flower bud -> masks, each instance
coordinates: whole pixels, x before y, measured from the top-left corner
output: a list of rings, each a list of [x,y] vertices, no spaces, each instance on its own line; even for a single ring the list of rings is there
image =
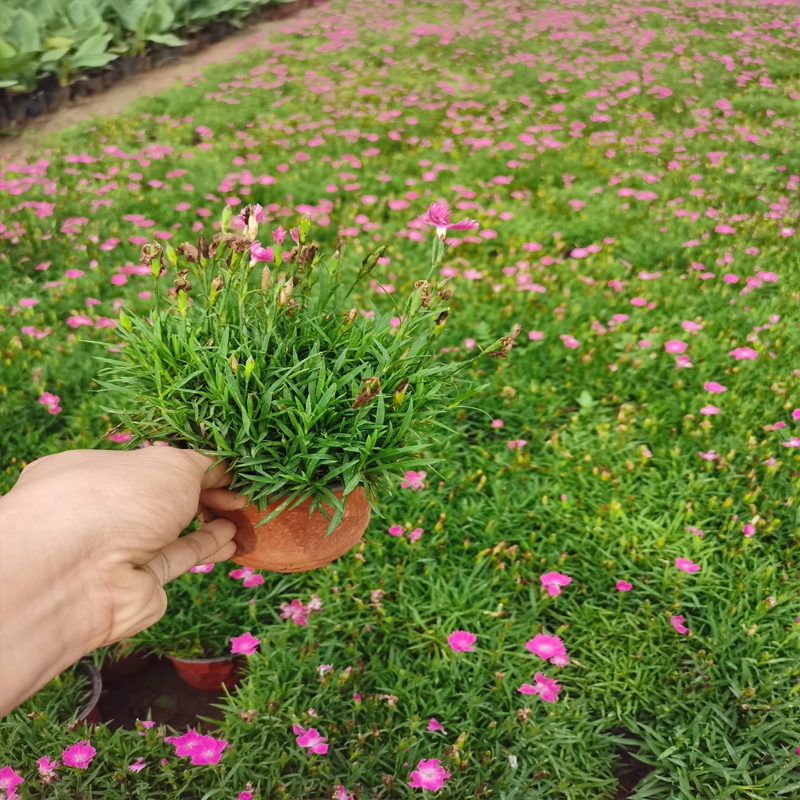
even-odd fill
[[[245,367],[245,377],[249,378],[253,371],[255,367],[255,362],[252,356],[249,356],[246,362]]]
[[[387,248],[385,245],[378,248],[363,259],[361,267],[358,274],[359,279],[364,277],[372,271],[377,263],[378,259],[382,257]]]
[[[164,245],[164,250],[168,264],[173,267],[177,265],[177,256],[178,254],[175,249],[168,243]],[[189,258],[189,260],[193,261],[197,258]]]
[[[261,289],[264,290],[268,289],[271,281],[271,273],[269,268],[265,266],[262,272],[261,281]]]
[[[444,311],[437,317],[432,335],[436,336],[442,331],[446,323],[449,316],[449,311]]]
[[[201,234],[198,239],[197,248],[200,259],[208,259],[210,256],[209,248],[209,244],[205,236]]]
[[[409,378],[403,378],[395,391],[394,395],[393,404],[395,407],[399,407],[403,403],[407,389],[409,385]]]
[[[221,213],[220,222],[220,230],[224,233],[228,231],[230,226],[230,222],[232,217],[232,210],[230,206],[226,205]]]
[[[233,371],[235,375],[238,371],[238,367],[239,365],[237,360],[234,353],[233,355],[232,353],[230,361],[232,371]]]
[[[380,379],[377,377],[371,377],[362,381],[362,386],[352,405],[353,410],[359,408],[373,400],[377,396],[381,389]]]
[[[126,313],[122,312],[119,316],[119,323],[124,330],[130,331],[132,327],[130,319]]]
[[[209,295],[209,305],[213,306],[216,301],[218,296],[224,285],[224,282],[222,276],[218,276],[211,281],[211,289]]]

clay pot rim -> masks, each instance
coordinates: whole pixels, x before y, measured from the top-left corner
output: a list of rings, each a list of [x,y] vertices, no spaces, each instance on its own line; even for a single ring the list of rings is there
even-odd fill
[[[233,661],[235,656],[231,654],[229,655],[225,655],[203,658],[185,658],[169,655],[165,656],[170,660],[185,663],[195,664]]]

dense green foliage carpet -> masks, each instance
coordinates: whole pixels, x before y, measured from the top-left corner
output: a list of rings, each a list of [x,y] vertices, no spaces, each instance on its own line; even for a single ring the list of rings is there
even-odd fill
[[[252,780],[257,798],[328,798],[334,785],[364,798],[412,797],[429,791],[407,785],[420,760],[438,759],[446,773],[442,798],[614,798],[625,750],[652,768],[632,795],[640,800],[774,800],[800,797],[800,554],[797,188],[798,27],[793,3],[464,2],[334,3],[286,23],[284,37],[250,47],[238,63],[210,69],[122,116],[64,132],[28,164],[0,162],[1,488],[7,492],[27,461],[70,447],[125,447],[102,437],[115,426],[95,388],[97,342],[113,342],[119,308],[145,312],[152,301],[150,272],[137,266],[140,245],[155,237],[176,244],[212,233],[222,204],[260,203],[269,214],[261,233],[311,214],[313,236],[330,251],[340,235],[353,266],[381,242],[390,248],[361,307],[385,309],[427,269],[431,230],[416,219],[434,200],[449,203],[453,219],[476,218],[481,229],[453,236],[443,272],[453,278],[455,308],[440,339],[447,359],[524,326],[507,362],[482,359],[467,378],[486,387],[448,421],[453,432],[433,436],[417,484],[386,497],[360,548],[324,570],[243,586],[223,564],[170,586],[170,612],[139,642],[160,651],[189,652],[249,631],[262,641],[217,733],[231,745],[215,763],[193,766],[158,734],[66,727],[24,715],[37,708],[37,697],[0,724],[0,760],[23,775],[22,797],[233,798]],[[97,751],[87,770],[60,766],[61,781],[43,790],[35,760],[88,738]],[[561,637],[570,663],[555,667],[524,647],[539,633]],[[539,672],[561,685],[555,703],[517,691]],[[330,746],[324,755],[298,746],[292,724],[316,729]],[[477,634],[473,650],[454,652],[447,637],[458,630]],[[572,580],[547,592],[540,576],[555,572]],[[294,600],[304,625],[281,616],[281,604]]]

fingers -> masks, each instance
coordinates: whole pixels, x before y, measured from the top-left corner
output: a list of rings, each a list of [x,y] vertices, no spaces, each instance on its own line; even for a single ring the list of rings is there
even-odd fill
[[[205,563],[210,563],[212,559],[221,560],[228,558],[235,552],[236,546],[232,540],[236,532],[236,526],[230,521],[223,519],[215,519],[198,530],[171,543],[142,568],[152,574],[156,581],[161,586],[183,574],[193,567]]]
[[[194,461],[202,471],[201,486],[202,490],[227,486],[230,482],[232,477],[228,470],[227,462],[223,461],[217,464],[211,468],[214,463],[214,459],[191,450],[181,451]]]
[[[207,488],[200,492],[200,503],[209,508],[224,511],[231,511],[243,509],[249,504],[249,500],[247,496],[237,497],[236,492],[219,488]]]

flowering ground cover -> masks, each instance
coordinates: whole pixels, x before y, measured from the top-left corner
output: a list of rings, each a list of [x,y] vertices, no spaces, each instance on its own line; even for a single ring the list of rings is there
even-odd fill
[[[797,494],[800,440],[797,220],[798,25],[790,3],[547,3],[467,0],[453,3],[335,3],[287,24],[282,39],[252,47],[237,64],[213,69],[119,117],[61,133],[36,160],[2,166],[2,490],[10,488],[26,461],[69,447],[124,447],[128,436],[102,408],[111,404],[96,392],[98,342],[114,342],[119,310],[146,312],[153,298],[149,267],[140,265],[139,249],[151,240],[180,244],[214,232],[221,205],[262,204],[261,243],[309,214],[314,237],[329,251],[340,237],[354,265],[381,243],[388,247],[360,308],[385,310],[421,276],[434,230],[419,218],[432,203],[448,203],[451,222],[473,217],[479,228],[445,233],[450,246],[441,271],[456,290],[439,357],[454,360],[522,324],[507,361],[477,361],[468,376],[480,391],[397,484],[357,550],[324,570],[289,576],[259,575],[221,565],[175,582],[169,616],[141,638],[160,649],[201,647],[204,627],[249,659],[244,681],[230,696],[219,734],[65,727],[27,718],[38,698],[0,723],[0,786],[22,796],[74,791],[86,797],[388,798],[413,796],[592,799],[616,795],[624,751],[651,768],[633,796],[655,800],[800,797],[800,515]]]

